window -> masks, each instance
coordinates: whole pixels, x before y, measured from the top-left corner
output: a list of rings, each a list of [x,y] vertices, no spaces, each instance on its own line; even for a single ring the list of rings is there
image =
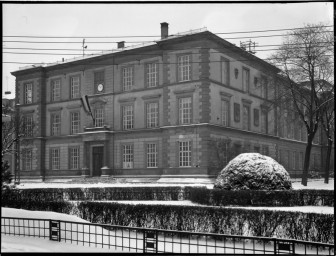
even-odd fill
[[[222,125],[227,127],[228,125],[229,127],[229,101],[225,100],[222,100],[221,103],[222,122]]]
[[[69,148],[69,157],[70,169],[79,169],[79,157],[80,151],[79,147],[73,147]]]
[[[133,85],[133,67],[126,67],[122,69],[123,85],[123,91],[128,91],[132,89]]]
[[[25,85],[24,89],[25,87],[24,95],[25,95],[24,99],[24,103],[27,104],[31,104],[32,102],[32,83],[27,83],[29,84],[25,84]]]
[[[95,110],[94,108],[94,113],[95,127],[103,127],[104,123],[104,112],[103,108],[96,108]]]
[[[191,104],[191,97],[187,97],[185,98],[179,98],[179,123],[182,124],[190,124],[191,122],[192,105]]]
[[[244,92],[245,92],[249,91],[250,75],[249,70],[245,68],[243,68],[243,76],[242,74],[243,79],[242,83],[243,87],[244,88],[242,88]]]
[[[104,90],[103,88],[103,91],[98,91],[98,85],[100,84],[104,85],[105,84],[104,71],[98,71],[94,72],[94,87],[95,93],[100,93],[104,91]],[[104,88],[104,86],[102,87]]]
[[[70,91],[70,95],[71,99],[78,98],[80,97],[80,80],[79,76],[74,76],[76,77],[71,77],[70,80],[70,86],[71,90]]]
[[[22,170],[25,171],[31,171],[32,169],[32,149],[25,149],[23,150],[22,151]]]
[[[268,90],[267,85],[268,82],[266,77],[265,76],[261,76],[261,97],[267,99],[267,93],[268,95],[267,90]]]
[[[268,121],[267,112],[266,110],[262,110],[261,113],[261,132],[267,134],[268,132]]]
[[[159,126],[158,125],[158,104],[157,102],[153,102],[151,103],[147,103],[146,106],[147,124],[147,128],[151,128]]]
[[[33,116],[29,115],[28,116],[24,116],[23,119],[24,135],[22,136],[27,137],[32,137],[33,135]]]
[[[303,156],[303,152],[300,152],[299,155],[299,166],[300,170],[303,170],[303,160],[304,162]]]
[[[260,146],[259,145],[255,145],[254,148],[254,152],[259,153],[260,151]]]
[[[157,63],[150,63],[146,65],[146,75],[147,87],[156,87],[158,83],[157,72]]]
[[[250,130],[250,107],[245,105],[243,107],[243,129],[246,130]]]
[[[123,168],[126,169],[133,168],[133,158],[134,160],[133,153],[133,145],[129,144],[130,145],[123,145]]]
[[[147,166],[148,168],[152,168],[157,167],[157,145],[154,143],[149,143],[151,144],[147,144]]]
[[[51,135],[53,136],[60,135],[61,123],[60,113],[54,113],[52,114],[51,115]]]
[[[124,105],[126,106],[122,106],[122,110],[123,126],[123,130],[133,129],[133,120],[134,118],[133,105]]]
[[[262,145],[261,150],[261,154],[264,155],[268,156],[269,154],[269,146],[267,145]]]
[[[223,167],[226,166],[229,161],[229,142],[225,142],[223,145],[222,151],[223,155]]]
[[[226,85],[229,85],[229,71],[230,69],[229,64],[229,60],[225,59],[222,58],[221,63],[222,80],[222,83]]]
[[[79,112],[72,112],[70,113],[71,119],[71,129],[70,134],[75,134],[79,132],[80,122],[80,116]]]
[[[234,103],[234,121],[236,122],[240,122],[240,104],[236,103]]]
[[[259,109],[254,109],[254,126],[259,126]]]
[[[60,168],[60,149],[56,148],[52,148],[54,149],[51,149],[51,169],[54,170],[59,170]]]
[[[189,141],[185,141],[183,142],[179,142],[179,166],[182,167],[190,167],[191,165],[191,142]]]
[[[190,59],[190,55],[184,55],[178,57],[178,81],[183,82],[183,81],[187,81],[191,80],[191,68]]]
[[[51,101],[59,101],[60,99],[61,93],[60,95],[61,91],[61,83],[60,79],[56,79],[58,80],[52,80],[51,83]]]

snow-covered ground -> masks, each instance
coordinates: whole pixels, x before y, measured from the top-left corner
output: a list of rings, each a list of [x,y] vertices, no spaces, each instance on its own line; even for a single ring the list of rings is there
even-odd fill
[[[213,184],[209,183],[183,183],[183,179],[177,179],[176,182],[166,183],[99,183],[99,182],[95,184],[79,183],[78,184],[74,183],[58,182],[53,183],[45,182],[24,182],[16,186],[21,189],[27,188],[64,188],[77,187],[75,188],[82,187],[117,187],[158,187],[179,186],[183,187],[188,186],[205,186],[209,188],[213,188]],[[309,180],[307,186],[303,186],[300,179],[293,179],[292,184],[294,189],[323,189],[334,190],[334,179],[330,179],[329,183],[325,184],[323,179],[315,180]]]
[[[69,226],[63,226],[61,233],[62,240],[59,242],[41,238],[31,237],[17,236],[1,234],[1,251],[4,252],[97,252],[128,252],[128,248],[121,250],[120,246],[138,248],[138,252],[142,253],[143,245],[143,235],[142,231],[134,232],[132,230],[121,233],[121,230],[116,229],[112,231],[98,227],[90,227],[86,221],[77,217],[65,214],[59,213],[39,211],[30,211],[3,207],[1,212],[3,217],[19,217],[42,218],[46,219],[53,218],[65,221],[76,221],[83,224],[71,226],[67,224]],[[158,235],[158,240],[157,245],[158,251],[164,252],[185,253],[225,253],[229,254],[236,253],[253,254],[257,250],[262,253],[265,249],[267,254],[273,254],[274,250],[274,246],[273,242],[263,243],[257,243],[249,238],[244,240],[235,241],[229,240],[215,240],[211,237],[206,238],[200,237],[188,239],[177,236],[163,235],[163,233]],[[305,248],[301,245],[296,245],[296,253],[303,253]],[[313,255],[316,254],[316,249],[308,247],[306,252]],[[80,240],[79,245],[71,244],[69,240],[70,237],[76,240]],[[328,253],[324,248],[319,248],[319,255],[325,255]],[[21,235],[25,229],[27,234],[27,228],[20,227]],[[82,233],[83,229],[86,233],[91,229],[91,235]],[[3,233],[5,228],[2,222],[1,230]],[[91,246],[87,247],[88,241],[91,241]],[[86,245],[81,245],[82,240]],[[63,240],[66,234],[67,240]],[[94,240],[98,245],[92,243]],[[115,246],[120,249],[115,250]],[[109,245],[113,248],[108,249]],[[24,226],[22,222],[19,225]]]

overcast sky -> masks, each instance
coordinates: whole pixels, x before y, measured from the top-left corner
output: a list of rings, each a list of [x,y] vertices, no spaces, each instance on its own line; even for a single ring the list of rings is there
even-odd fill
[[[160,22],[169,22],[169,35],[205,27],[212,33],[224,33],[262,30],[287,29],[302,27],[306,24],[324,23],[328,25],[333,25],[333,3],[327,2],[308,2],[306,3],[269,3],[237,4],[233,3],[219,4],[208,3],[204,4],[118,4],[69,4],[47,4],[43,3],[35,4],[3,4],[3,96],[5,91],[12,91],[12,95],[5,95],[6,98],[14,98],[15,78],[9,73],[32,63],[48,63],[76,57],[68,54],[82,54],[82,42],[84,38],[87,46],[86,54],[94,53],[98,50],[115,49],[118,41],[126,41],[126,46],[137,44],[132,42],[159,40],[160,36]],[[239,46],[240,41],[246,41],[250,39],[258,44],[256,56],[262,58],[267,58],[275,47],[268,47],[264,45],[277,45],[281,43],[281,35],[287,31],[269,31],[256,33],[247,33],[217,34],[221,37]],[[30,36],[53,37],[57,38],[34,38]],[[120,36],[120,38],[88,38],[95,37],[113,37]],[[31,49],[65,49],[63,50],[33,50]],[[27,41],[36,43],[11,42],[7,41]],[[153,37],[126,37],[124,36],[155,36]],[[39,54],[17,54],[19,53],[41,53]],[[28,36],[26,37],[7,37],[9,36]],[[7,63],[9,62],[18,62],[23,64]],[[13,48],[30,48],[28,49],[11,49]]]

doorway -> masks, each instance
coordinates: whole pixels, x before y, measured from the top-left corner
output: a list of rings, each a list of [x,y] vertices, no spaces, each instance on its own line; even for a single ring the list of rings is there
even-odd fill
[[[104,151],[104,147],[102,146],[94,146],[96,147],[92,147],[92,168],[93,166],[92,176],[101,176],[101,169],[103,166]]]

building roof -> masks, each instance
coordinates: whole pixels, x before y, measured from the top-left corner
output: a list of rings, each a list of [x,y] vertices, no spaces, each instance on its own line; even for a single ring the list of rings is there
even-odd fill
[[[19,70],[11,72],[12,75],[20,74],[22,70],[23,71],[34,70],[38,71],[42,68],[47,68],[70,63],[77,62],[81,62],[90,59],[99,59],[105,56],[109,56],[128,51],[138,50],[142,48],[146,48],[152,46],[159,46],[176,43],[182,40],[186,42],[193,40],[195,37],[200,38],[204,37],[209,40],[212,40],[226,47],[229,47],[232,51],[237,53],[251,60],[256,61],[260,64],[266,66],[276,72],[281,71],[277,67],[261,59],[241,48],[216,35],[209,31],[205,27],[200,29],[192,30],[180,33],[169,35],[165,38],[161,38],[160,40],[152,42],[139,44],[121,48],[101,51],[101,53],[89,54],[82,56],[69,59],[63,59],[63,60],[51,63],[44,63],[20,67]]]

